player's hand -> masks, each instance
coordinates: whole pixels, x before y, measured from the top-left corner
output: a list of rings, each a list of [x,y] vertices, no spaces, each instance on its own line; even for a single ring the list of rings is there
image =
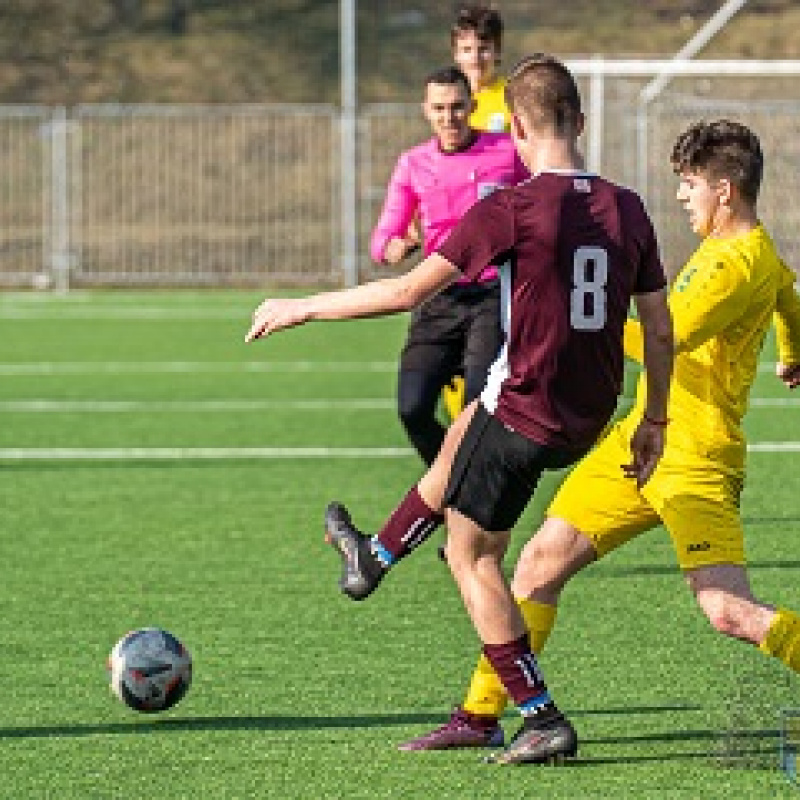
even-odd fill
[[[646,420],[642,420],[635,431],[631,441],[632,462],[621,466],[627,478],[635,479],[637,488],[641,488],[649,479],[653,473],[664,451],[665,437],[665,426],[653,424]]]
[[[309,319],[306,301],[302,299],[265,299],[253,313],[251,326],[245,337],[245,342],[247,343],[266,336],[279,330],[303,324]]]
[[[793,389],[800,385],[800,364],[788,365],[779,362],[776,365],[776,375],[788,388]]]
[[[387,244],[384,250],[383,259],[387,264],[395,265],[401,262],[410,252],[418,247],[418,243],[399,237],[393,237]]]

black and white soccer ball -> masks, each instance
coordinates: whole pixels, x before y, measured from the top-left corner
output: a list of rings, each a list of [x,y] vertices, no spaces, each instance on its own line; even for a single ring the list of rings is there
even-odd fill
[[[162,629],[153,627],[129,632],[116,643],[109,656],[107,665],[110,677],[110,687],[114,694],[130,707],[140,712],[151,713],[166,710],[178,703],[188,690],[192,679],[192,660],[189,651],[174,635]]]

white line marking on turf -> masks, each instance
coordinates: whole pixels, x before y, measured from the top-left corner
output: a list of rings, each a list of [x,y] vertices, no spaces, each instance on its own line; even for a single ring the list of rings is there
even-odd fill
[[[118,461],[153,460],[266,460],[291,459],[360,458],[385,459],[417,456],[412,448],[394,447],[252,447],[156,448],[0,448],[0,461],[60,461],[64,460],[93,461],[109,460]],[[748,445],[748,451],[758,453],[775,453],[800,452],[800,442],[756,442]]]
[[[57,460],[189,460],[218,459],[309,459],[332,458],[397,458],[415,456],[417,452],[410,448],[392,447],[376,448],[341,447],[259,447],[157,448],[8,448],[0,449],[0,461]]]
[[[165,320],[169,321],[179,319],[234,319],[241,320],[243,325],[250,320],[251,312],[243,309],[230,309],[207,307],[196,307],[116,306],[93,307],[89,306],[77,307],[50,305],[46,307],[2,305],[0,309],[0,318],[20,320],[47,318],[48,319],[100,319],[104,320],[131,319]]]
[[[800,397],[793,397],[789,398],[752,398],[750,402],[750,407],[768,407],[772,408],[789,407],[795,407],[800,406]]]
[[[88,362],[36,362],[0,363],[0,375],[6,376],[27,375],[98,374],[195,373],[277,373],[394,372],[397,368],[397,361],[330,361],[294,360],[290,361],[216,361],[110,362],[106,361]],[[759,372],[774,372],[774,363],[765,362],[759,365]]]
[[[392,398],[353,398],[279,399],[208,399],[186,400],[64,400],[40,399],[0,400],[0,413],[115,413],[138,412],[220,412],[282,410],[313,411],[351,410],[359,411],[395,409],[396,401]],[[757,398],[752,401],[751,408],[800,408],[800,397],[794,398]]]
[[[395,409],[395,399],[373,398],[357,399],[273,400],[179,400],[175,401],[75,400],[57,400],[37,399],[0,401],[0,413],[16,412],[27,413],[83,413],[166,412],[218,412],[278,410],[322,411],[341,410],[380,410]]]
[[[202,362],[198,361],[144,362],[52,362],[0,363],[0,375],[6,376],[27,375],[98,374],[187,373],[273,373],[395,372],[398,364],[392,361],[297,361]]]

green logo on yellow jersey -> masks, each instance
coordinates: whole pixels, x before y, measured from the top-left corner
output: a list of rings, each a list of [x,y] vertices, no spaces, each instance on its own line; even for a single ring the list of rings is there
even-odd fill
[[[675,292],[682,292],[687,288],[692,278],[697,271],[698,267],[689,265],[678,275],[674,288]]]

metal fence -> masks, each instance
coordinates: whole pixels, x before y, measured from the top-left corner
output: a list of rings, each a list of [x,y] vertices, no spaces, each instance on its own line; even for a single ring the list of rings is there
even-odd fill
[[[358,116],[355,164],[342,164],[339,112],[331,106],[81,106],[74,109],[0,106],[0,286],[66,288],[70,286],[340,284],[348,280],[343,246],[348,235],[356,235],[357,275],[361,281],[386,272],[369,261],[367,240],[378,215],[389,174],[400,151],[429,136],[417,105],[382,105],[363,108]],[[725,116],[745,121],[761,136],[768,163],[759,211],[789,262],[800,268],[800,210],[792,199],[800,195],[800,95],[797,89],[800,62],[787,62],[771,76],[769,64],[740,62],[724,76],[713,74],[725,65],[691,66],[695,73],[676,76],[666,91],[642,104],[643,89],[665,63],[590,61],[570,64],[579,76],[587,113],[584,147],[590,167],[642,191],[654,218],[669,272],[673,272],[696,243],[674,198],[675,182],[667,162],[673,139],[692,119]],[[357,214],[348,214],[342,203],[341,175],[356,175]]]
[[[38,274],[44,279],[50,266],[45,254],[50,251],[54,216],[51,167],[53,161],[49,128],[54,112],[50,109],[34,107],[4,107],[0,112],[0,277],[4,283],[26,283],[30,286]]]
[[[338,281],[339,224],[335,213],[340,171],[336,151],[338,115],[331,106],[218,107],[80,106],[73,111],[0,108],[0,126],[2,195],[0,199],[0,281],[7,285],[28,286],[143,285],[231,285],[253,283]]]

